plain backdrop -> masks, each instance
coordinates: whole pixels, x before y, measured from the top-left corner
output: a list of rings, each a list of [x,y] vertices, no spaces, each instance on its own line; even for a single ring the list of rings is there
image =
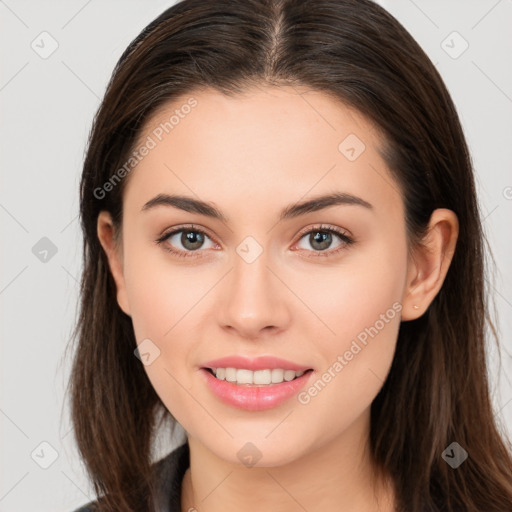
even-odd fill
[[[87,135],[114,65],[129,42],[152,20],[174,2],[161,0],[114,1],[84,0],[48,1],[0,0],[1,39],[0,106],[1,179],[0,196],[1,262],[0,284],[1,330],[1,404],[0,413],[1,447],[0,510],[7,512],[43,511],[66,512],[94,498],[73,441],[64,390],[69,374],[69,361],[62,358],[73,326],[81,266],[81,242],[78,220],[78,186]],[[512,2],[505,0],[452,1],[388,0],[380,2],[405,25],[437,66],[458,108],[474,162],[484,225],[497,265],[496,279],[488,278],[498,313],[498,326],[503,344],[503,365],[500,372],[493,356],[490,370],[496,412],[508,434],[512,434],[511,338],[512,328],[512,278],[510,221],[512,217]],[[183,440],[162,440],[162,454]]]

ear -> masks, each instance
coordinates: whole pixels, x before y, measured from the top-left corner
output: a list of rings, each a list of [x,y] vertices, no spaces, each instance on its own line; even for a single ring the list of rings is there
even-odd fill
[[[420,247],[415,248],[409,259],[408,265],[406,286],[402,302],[402,321],[413,320],[423,315],[441,288],[454,254],[459,230],[459,225],[457,217],[453,211],[446,209],[435,209],[431,216],[427,233]]]
[[[115,228],[110,213],[102,210],[99,214],[97,224],[97,232],[99,240],[106,254],[108,261],[111,273],[115,282],[117,291],[117,301],[120,307],[125,314],[130,315],[130,312],[123,271],[122,250],[121,246],[117,242],[115,234]]]

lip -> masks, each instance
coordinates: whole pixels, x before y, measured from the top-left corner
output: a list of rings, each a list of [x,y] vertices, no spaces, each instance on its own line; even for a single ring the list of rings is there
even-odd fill
[[[201,364],[200,368],[228,368],[247,369],[253,371],[267,369],[279,369],[299,371],[305,371],[312,368],[308,366],[304,366],[287,360],[271,356],[262,356],[255,358],[249,358],[238,355],[234,355],[212,360]]]
[[[209,388],[223,403],[240,409],[244,409],[250,411],[260,411],[276,407],[283,403],[298,393],[300,389],[304,387],[313,375],[314,371],[308,371],[301,376],[291,381],[287,381],[277,384],[272,384],[267,386],[245,385],[237,385],[224,380],[217,379],[208,369],[201,368],[200,372]]]

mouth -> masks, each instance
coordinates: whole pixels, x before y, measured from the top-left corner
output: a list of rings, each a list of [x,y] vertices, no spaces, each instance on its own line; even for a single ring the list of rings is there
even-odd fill
[[[264,411],[284,404],[295,396],[314,378],[314,369],[304,367],[286,370],[282,368],[264,368],[253,371],[242,368],[228,367],[202,366],[199,372],[203,378],[206,385],[217,399],[229,406],[249,411]]]
[[[313,371],[311,368],[299,371],[275,368],[271,369],[265,369],[253,371],[248,369],[228,367],[227,368],[203,367],[202,369],[211,374],[215,379],[233,384],[238,386],[253,387],[269,387],[284,383],[293,381]]]

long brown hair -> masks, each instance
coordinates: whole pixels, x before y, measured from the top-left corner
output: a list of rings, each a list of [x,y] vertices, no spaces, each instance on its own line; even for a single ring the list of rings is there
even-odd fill
[[[107,193],[97,192],[126,162],[147,119],[167,101],[207,86],[228,95],[239,94],[252,85],[304,85],[327,94],[363,113],[383,134],[387,145],[383,155],[402,191],[409,244],[421,243],[433,209],[446,207],[457,214],[460,226],[458,244],[443,286],[423,316],[400,325],[395,357],[388,378],[372,404],[370,446],[375,460],[395,481],[399,511],[472,511],[501,512],[512,509],[512,451],[493,414],[487,377],[485,337],[487,325],[497,337],[487,304],[484,241],[470,156],[453,102],[437,70],[415,40],[387,11],[368,0],[184,0],[170,7],[144,29],[124,52],[115,68],[92,127],[83,168],[80,192],[81,224],[84,238],[80,312],[76,329],[73,366],[69,386],[75,439],[104,510],[131,511],[152,510],[152,447],[164,418],[176,422],[155,392],[139,360],[133,355],[136,344],[131,320],[117,305],[115,285],[96,233],[99,211],[109,210],[117,227],[122,223],[122,193],[129,175]],[[454,441],[470,455],[456,470],[446,463],[441,454]]]

